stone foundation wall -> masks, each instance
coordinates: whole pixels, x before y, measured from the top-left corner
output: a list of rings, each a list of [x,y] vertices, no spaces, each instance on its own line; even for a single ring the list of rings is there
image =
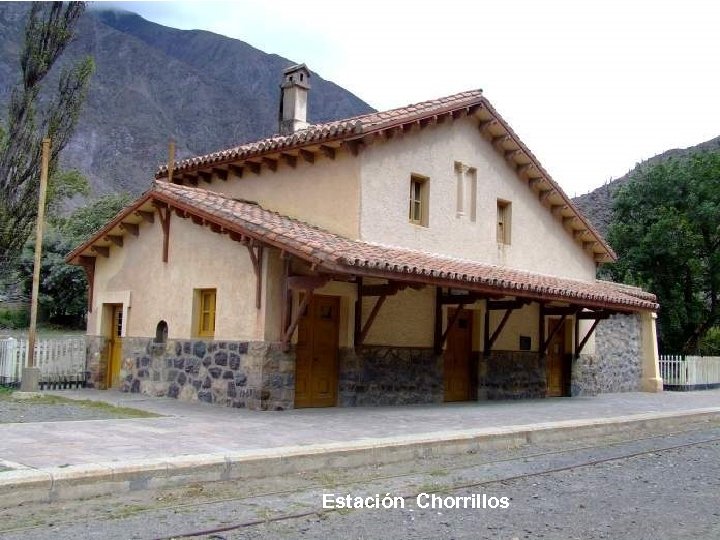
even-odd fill
[[[642,367],[642,340],[640,318],[639,314],[624,315],[618,314],[600,322],[595,332],[596,351],[593,355],[581,354],[579,359],[573,361],[572,372],[571,395],[576,396],[596,395],[602,393],[641,391]]]
[[[85,336],[86,348],[86,387],[91,388],[102,389],[106,389],[107,369],[107,362],[109,345],[109,341],[106,337],[100,336]]]
[[[546,385],[545,364],[537,352],[515,351],[493,351],[489,357],[480,356],[478,374],[478,400],[493,400],[539,398],[546,397]]]
[[[280,410],[292,408],[294,401],[294,353],[282,353],[279,343],[191,340],[170,340],[165,344],[155,344],[152,338],[123,338],[122,391],[142,393],[155,396],[164,396],[191,401],[199,401],[232,407],[245,407],[256,410]]]
[[[365,346],[357,349],[351,348],[341,348],[339,355],[339,394],[338,405],[343,407],[435,403],[443,402],[444,388],[442,355],[436,355],[432,349]]]

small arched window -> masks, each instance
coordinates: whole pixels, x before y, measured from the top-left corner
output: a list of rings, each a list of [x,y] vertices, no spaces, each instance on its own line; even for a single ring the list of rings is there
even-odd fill
[[[156,334],[154,342],[163,344],[167,342],[168,336],[168,325],[166,321],[162,320],[156,325]]]

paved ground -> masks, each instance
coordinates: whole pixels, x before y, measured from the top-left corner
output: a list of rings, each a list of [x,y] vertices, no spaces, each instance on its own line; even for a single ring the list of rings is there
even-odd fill
[[[0,459],[30,467],[50,467],[105,462],[149,459],[187,455],[229,453],[336,442],[341,443],[371,441],[388,437],[427,435],[437,437],[465,431],[573,420],[604,418],[645,413],[686,411],[720,407],[720,390],[696,392],[651,394],[643,393],[614,394],[585,398],[566,398],[505,402],[478,402],[429,406],[329,409],[310,409],[276,412],[260,412],[232,409],[117,392],[82,390],[54,392],[59,395],[84,399],[100,399],[120,405],[142,409],[167,416],[155,418],[0,424]]]
[[[720,422],[689,422],[677,430],[649,428],[579,440],[537,443],[510,450],[497,449],[475,454],[422,458],[381,467],[297,474],[239,482],[223,482],[109,495],[80,501],[26,504],[4,509],[0,535],[5,540],[58,539],[127,539],[180,538],[280,540],[341,538],[354,539],[398,538],[431,539],[657,540],[714,540],[720,537]],[[323,507],[323,494],[384,498],[386,493],[403,498],[403,508],[337,510]],[[444,499],[471,496],[508,497],[509,508],[422,508],[416,495],[424,492]]]

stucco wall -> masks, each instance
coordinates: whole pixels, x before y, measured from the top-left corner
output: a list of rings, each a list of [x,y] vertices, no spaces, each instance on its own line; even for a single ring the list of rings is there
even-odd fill
[[[306,221],[312,224],[351,238],[358,238],[359,224],[359,159],[346,151],[337,150],[335,160],[316,153],[314,165],[306,162],[298,157],[295,169],[279,160],[277,171],[273,172],[263,165],[260,175],[251,172],[245,168],[242,178],[238,178],[231,173],[227,181],[214,180],[210,185],[205,184],[202,187],[237,198],[255,201],[265,208]]]
[[[595,262],[579,246],[524,181],[520,180],[504,160],[480,134],[475,120],[464,119],[428,128],[386,142],[369,145],[361,154],[361,210],[360,235],[363,240],[408,247],[553,275],[590,280],[595,278]],[[408,220],[409,183],[411,172],[429,177],[429,227],[410,224]],[[454,162],[460,162],[477,170],[476,221],[471,221],[471,213],[467,206],[472,197],[466,195],[465,215],[457,217],[458,184]],[[512,202],[512,244],[504,247],[496,242],[496,224],[497,198]]]
[[[172,214],[170,228],[169,263],[162,263],[162,231],[157,215],[153,224],[142,223],[138,237],[124,235],[124,247],[111,246],[109,258],[97,257],[96,261],[93,309],[88,318],[88,335],[107,335],[108,310],[101,309],[104,303],[122,303],[124,308],[124,323],[123,336],[154,336],[157,323],[161,320],[168,322],[170,338],[189,338],[194,335],[193,322],[194,289],[215,288],[217,292],[215,339],[263,340],[265,301],[261,310],[256,310],[255,299],[256,280],[246,247],[189,220]]]

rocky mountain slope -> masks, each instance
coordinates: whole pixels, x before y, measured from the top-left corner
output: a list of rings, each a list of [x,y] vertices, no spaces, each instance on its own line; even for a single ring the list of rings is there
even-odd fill
[[[177,141],[177,156],[182,157],[205,153],[271,135],[276,132],[282,69],[304,59],[291,60],[262,52],[241,41],[204,31],[186,31],[161,26],[128,12],[90,10],[81,19],[77,40],[65,52],[63,62],[88,54],[94,56],[96,67],[88,98],[76,134],[63,155],[63,166],[78,168],[90,178],[95,194],[118,191],[142,192],[148,187],[157,164],[167,159],[167,142],[172,135]],[[18,58],[28,3],[2,2],[0,8],[0,118],[4,118],[6,103],[11,89],[18,77]],[[372,111],[371,107],[354,95],[333,83],[314,75],[311,81],[309,112],[310,122],[322,122]]]
[[[720,136],[713,139],[685,149],[671,149],[640,163],[625,175],[606,184],[586,194],[577,197],[572,200],[602,235],[606,235],[612,216],[612,209],[613,197],[617,190],[628,182],[636,169],[647,164],[652,164],[675,157],[681,157],[697,150],[720,150]]]

